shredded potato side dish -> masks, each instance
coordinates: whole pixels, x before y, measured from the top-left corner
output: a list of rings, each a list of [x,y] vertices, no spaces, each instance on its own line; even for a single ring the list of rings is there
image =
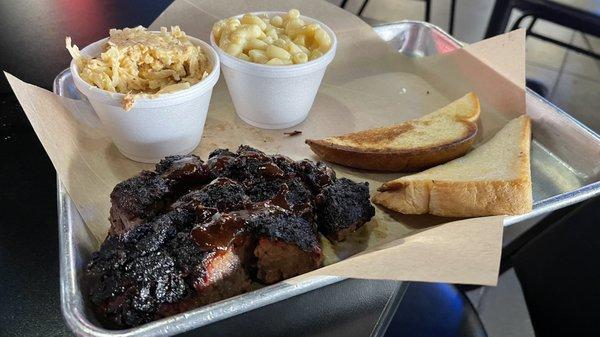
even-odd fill
[[[107,91],[126,94],[122,102],[124,110],[129,110],[133,106],[136,97],[141,96],[154,97],[160,94],[186,89],[204,79],[211,70],[210,62],[199,46],[193,45],[183,31],[177,26],[172,27],[169,32],[166,27],[162,27],[160,32],[149,32],[143,27],[139,26],[134,28],[116,29],[111,29],[109,38],[102,53],[98,56],[93,58],[86,55],[82,55],[76,45],[72,45],[70,37],[66,37],[66,47],[76,63],[79,74],[82,79],[92,85]]]

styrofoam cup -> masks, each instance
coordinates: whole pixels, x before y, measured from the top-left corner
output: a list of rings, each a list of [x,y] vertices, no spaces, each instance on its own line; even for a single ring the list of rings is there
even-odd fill
[[[208,76],[198,83],[193,85],[189,88],[175,92],[162,94],[155,98],[137,97],[131,110],[125,111],[122,107],[123,94],[109,92],[94,86],[84,81],[79,75],[75,62],[71,61],[70,68],[76,87],[87,99],[97,114],[104,128],[122,154],[133,160],[141,162],[154,163],[169,155],[184,154],[190,153],[199,143],[202,135],[211,96],[213,88],[219,78],[220,66],[218,55],[210,45],[198,39],[189,37],[190,41],[195,45],[200,46],[210,61],[212,69]],[[100,55],[107,38],[89,45],[81,50],[82,54],[93,56]]]
[[[280,129],[292,127],[304,121],[308,115],[327,67],[335,56],[337,41],[335,34],[328,26],[312,18],[300,16],[307,23],[317,23],[328,33],[332,41],[331,47],[323,56],[303,64],[277,66],[260,64],[243,60],[228,54],[218,46],[211,32],[210,43],[218,52],[222,65],[222,69],[237,115],[248,124],[265,129]],[[256,12],[251,14],[272,16],[286,14],[284,12],[269,11],[265,12]]]

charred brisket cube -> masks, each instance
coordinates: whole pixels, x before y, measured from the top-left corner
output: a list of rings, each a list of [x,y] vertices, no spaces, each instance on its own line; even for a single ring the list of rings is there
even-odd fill
[[[310,191],[302,181],[300,178],[293,178],[285,184],[286,190],[284,196],[289,210],[293,213],[302,217],[308,220],[312,223],[314,223],[314,204],[313,197]]]
[[[277,180],[265,179],[261,177],[256,177],[255,179],[249,180],[244,181],[244,188],[245,192],[249,197],[252,202],[266,201],[276,196],[282,188],[282,184],[286,183],[282,180]]]
[[[323,256],[319,237],[312,224],[306,219],[291,213],[277,206],[269,206],[270,210],[258,214],[248,221],[248,225],[258,240],[254,253],[257,259],[257,278],[265,283],[269,284],[304,273],[317,268],[322,264]]]
[[[111,233],[120,233],[128,230],[160,213],[167,206],[172,193],[172,189],[168,182],[155,172],[146,171],[142,171],[139,175],[126,180],[116,185],[110,196],[112,205],[110,211]]]
[[[229,245],[225,249],[208,251],[200,249],[190,234],[181,232],[170,244],[169,248],[179,269],[186,280],[195,290],[194,306],[202,305],[240,294],[249,290],[251,284],[250,277],[247,271],[247,262],[243,259],[247,258],[245,242],[239,246]]]
[[[213,177],[225,177],[233,179],[240,182],[262,174],[261,170],[265,170],[263,166],[273,162],[271,159],[261,151],[248,146],[241,145],[238,149],[235,154],[226,149],[220,149],[213,151],[210,155],[207,163]],[[278,170],[277,166],[272,169]]]
[[[258,176],[266,180],[272,180],[283,179],[285,176],[283,171],[274,163],[272,158],[261,151],[247,146],[240,146],[237,151],[237,160],[236,164],[238,168],[239,175],[237,178],[242,181],[257,179]]]
[[[119,240],[132,249],[134,256],[142,255],[159,250],[167,243],[176,236],[177,232],[191,227],[195,221],[196,217],[193,211],[177,209],[158,216],[151,221],[140,225],[133,229],[118,236]]]
[[[227,178],[217,178],[201,189],[192,191],[178,199],[171,208],[205,206],[203,207],[214,208],[221,212],[227,212],[236,210],[240,210],[246,207],[250,200],[246,195],[242,186],[237,182]]]
[[[295,169],[297,173],[303,180],[309,189],[316,195],[325,187],[333,183],[336,179],[335,172],[329,167],[321,162],[313,162],[307,159],[295,163]]]
[[[283,155],[273,155],[271,156],[270,156],[273,162],[274,163],[281,169],[286,177],[287,178],[292,178],[296,176],[297,175],[296,171],[294,167],[295,166],[295,162],[291,159],[290,158]]]
[[[178,209],[157,217],[154,221],[140,225],[120,235],[110,234],[102,245],[100,251],[94,254],[86,272],[90,287],[91,299],[99,315],[108,326],[121,327],[136,326],[166,316],[248,291],[250,286],[250,279],[247,271],[250,236],[245,240],[238,240],[221,249],[201,250],[188,231],[177,232],[177,227],[184,227],[179,222],[196,220],[192,211],[185,218]]]
[[[210,173],[212,178],[223,177],[235,177],[237,174],[237,169],[236,165],[237,154],[233,153],[227,149],[217,149],[210,153],[207,162],[208,169]]]
[[[250,186],[246,186],[246,192],[250,197],[253,202],[262,202],[266,201],[281,207],[293,213],[305,217],[308,221],[313,221],[313,210],[314,206],[312,194],[299,178],[294,178],[287,180],[265,180],[260,178],[255,181]]]
[[[123,327],[136,326],[157,319],[157,311],[160,305],[167,303],[173,303],[185,297],[189,290],[187,285],[174,265],[173,259],[163,250],[130,259],[120,268],[113,268],[108,272],[103,274],[90,276],[89,279],[96,279],[96,282],[91,282],[92,303],[96,305],[96,309],[106,324],[113,327]]]
[[[236,155],[235,153],[230,151],[229,149],[224,149],[220,148],[212,151],[208,156],[209,159],[216,158],[214,157],[226,156],[235,157]]]
[[[148,255],[144,255],[130,261],[120,270],[102,276],[103,281],[96,284],[97,288],[92,288],[92,301],[102,311],[101,315],[108,325],[116,327],[125,327],[141,325],[157,318],[158,307],[164,303],[173,303],[183,298],[188,292],[187,286],[175,268],[172,258],[166,252],[161,251]]]
[[[107,325],[116,327],[135,326],[154,320],[159,306],[165,303],[173,303],[185,297],[189,290],[180,273],[176,267],[173,259],[165,248],[166,243],[175,236],[176,230],[170,217],[165,215],[149,223],[142,224],[121,235],[110,234],[102,245],[100,251],[94,254],[86,272],[89,283],[92,303],[96,305],[96,310],[100,315]]]
[[[324,188],[320,194],[316,197],[316,212],[318,228],[330,241],[343,241],[346,237],[371,219],[375,214],[375,210],[370,201],[368,183],[357,183],[345,178],[341,178],[332,184]]]

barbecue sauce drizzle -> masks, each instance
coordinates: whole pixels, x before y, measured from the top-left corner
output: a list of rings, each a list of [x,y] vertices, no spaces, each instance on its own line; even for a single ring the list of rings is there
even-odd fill
[[[268,213],[273,214],[287,211],[292,211],[292,207],[287,201],[285,196],[290,191],[284,184],[277,194],[269,200],[260,202],[252,203],[243,210],[226,213],[214,213],[208,222],[198,225],[192,229],[191,236],[198,247],[203,251],[226,250],[233,244],[235,245],[242,236],[247,233],[246,223],[253,217],[262,214]],[[202,212],[206,218],[207,209],[199,205],[195,211]]]
[[[246,223],[253,217],[260,214],[290,211],[296,214],[303,215],[311,211],[310,203],[301,203],[293,206],[287,201],[286,196],[289,192],[289,187],[283,183],[277,194],[268,200],[250,204],[243,210],[224,213],[214,213],[208,222],[202,223],[192,229],[191,234],[194,241],[202,251],[227,250],[232,244],[236,244],[243,235],[247,233]],[[244,155],[248,158],[266,161],[257,167],[258,174],[264,178],[272,180],[285,178],[286,174],[278,165],[269,161],[267,155],[250,151]],[[223,170],[236,159],[230,156],[216,156],[208,160],[208,164],[218,170]],[[326,185],[332,182],[327,173],[317,172],[318,185]],[[203,207],[199,206],[196,210],[206,212]],[[207,218],[205,212],[203,218]]]

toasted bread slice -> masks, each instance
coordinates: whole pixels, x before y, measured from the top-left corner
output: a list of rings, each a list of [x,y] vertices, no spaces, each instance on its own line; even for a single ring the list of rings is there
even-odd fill
[[[490,140],[463,157],[419,173],[402,177],[384,184],[380,189],[381,192],[374,196],[374,202],[393,210],[407,214],[420,214],[429,213],[437,215],[461,217],[526,213],[532,209],[532,189],[530,169],[530,144],[531,128],[529,118],[524,115],[511,121]]]
[[[417,119],[386,127],[377,128],[319,140],[306,140],[306,142],[317,155],[321,156],[324,160],[355,168],[382,171],[414,171],[443,163],[463,155],[468,151],[474,142],[478,130],[477,123],[480,113],[480,107],[478,97],[473,93],[469,93],[463,97],[436,111]]]

